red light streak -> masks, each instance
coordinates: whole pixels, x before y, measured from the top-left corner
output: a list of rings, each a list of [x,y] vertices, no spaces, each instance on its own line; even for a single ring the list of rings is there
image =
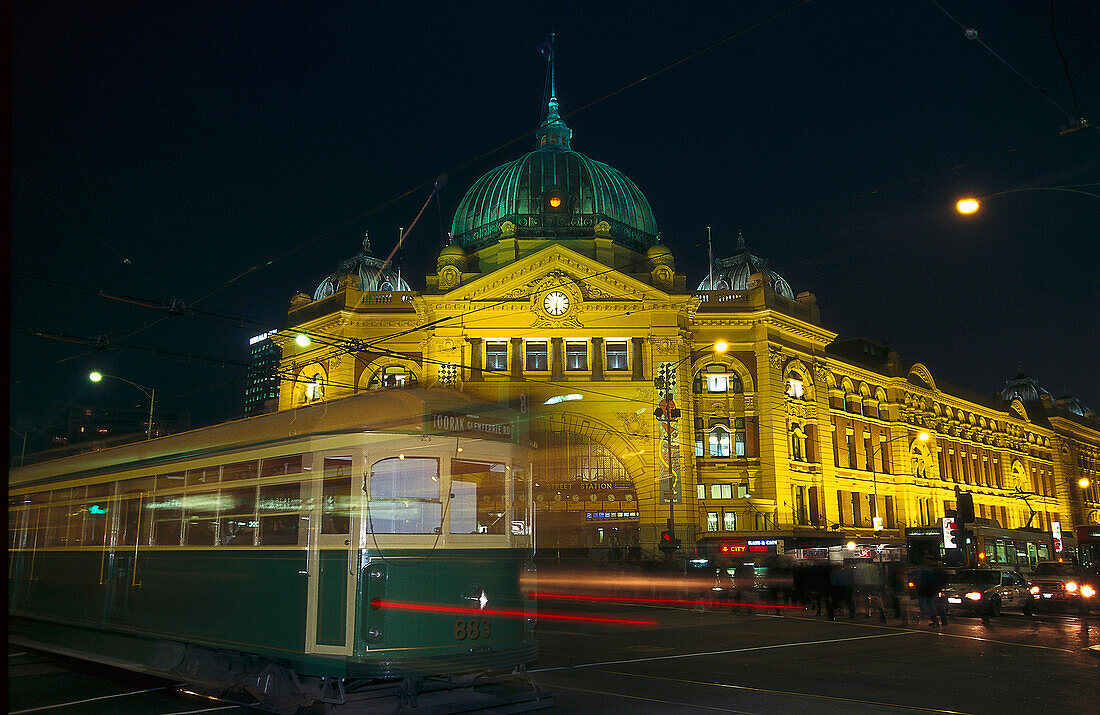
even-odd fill
[[[801,606],[781,604],[745,603],[731,602],[715,602],[704,600],[678,599],[662,599],[608,596],[581,595],[534,593],[532,597],[542,599],[597,601],[609,601],[629,603],[664,604],[703,605],[725,607],[742,607],[766,609],[783,609],[802,610]]]
[[[535,617],[541,620],[550,620],[628,625],[651,626],[659,625],[654,621],[648,621],[624,619],[615,619],[581,616],[574,616],[540,613],[536,614],[517,611],[469,608],[388,601],[382,601],[378,607],[401,610],[483,616],[498,616],[518,618]]]

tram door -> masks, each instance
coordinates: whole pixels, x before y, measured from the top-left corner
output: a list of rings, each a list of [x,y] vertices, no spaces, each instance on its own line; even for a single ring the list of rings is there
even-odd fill
[[[308,487],[309,521],[309,593],[306,638],[306,652],[336,655],[350,654],[353,647],[353,626],[358,546],[356,540],[359,503],[352,498],[353,456],[337,454],[316,454],[313,461],[313,478]]]

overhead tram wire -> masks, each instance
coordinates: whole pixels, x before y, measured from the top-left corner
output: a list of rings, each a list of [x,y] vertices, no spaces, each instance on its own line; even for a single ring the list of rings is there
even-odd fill
[[[430,185],[439,185],[438,178],[429,182],[424,182],[342,224],[322,233],[295,247],[246,270],[192,302],[189,307],[206,299],[255,271],[273,264],[362,219]],[[786,216],[773,219],[751,226],[749,230],[770,225],[816,212],[826,208],[869,196],[932,176],[961,168],[980,161],[1016,151],[1048,140],[1055,137],[1048,137],[1020,145],[985,156],[854,195]],[[707,46],[691,53],[647,75],[602,96],[564,115],[563,119],[574,115],[663,73],[668,70],[761,26],[810,1],[801,1]],[[442,176],[461,170],[534,134],[536,130],[532,130],[499,145],[453,168]],[[456,319],[509,301],[502,301],[486,306],[481,306],[465,313],[447,317],[407,331],[378,339],[387,340],[436,325],[447,320]],[[128,333],[116,340],[123,340],[167,320],[170,315]],[[90,354],[83,354],[62,359],[58,364]],[[692,248],[702,245],[701,241],[687,247]]]
[[[537,128],[515,137],[462,163],[455,166],[434,179],[421,183],[359,215],[261,263],[247,269],[196,299],[191,305],[201,302],[254,272],[278,262],[348,226],[352,225],[394,203],[430,186],[436,187],[441,178],[464,169],[517,143],[534,135]],[[811,1],[800,0],[790,6],[733,33],[699,50],[693,52],[643,77],[633,81],[586,104],[564,115],[563,119],[570,117],[663,73],[681,64],[762,26]]]
[[[172,293],[154,278],[136,266],[133,261],[107,242],[92,228],[74,216],[56,200],[32,183],[21,173],[13,168],[12,173],[29,187],[39,194],[48,201],[67,219],[83,229],[99,243],[121,260],[122,264],[126,266],[148,281],[167,295],[174,297]]]
[[[929,1],[958,26],[964,30],[965,37],[975,41],[1060,111],[1065,114],[1073,127],[1081,128],[1089,125],[1080,114],[1076,117],[1058,103],[1048,94],[1044,92],[982,40],[975,28],[966,26],[953,16],[935,0]],[[1071,80],[1070,85],[1076,107],[1076,97]],[[1054,26],[1053,19],[1053,6],[1051,12],[1052,30]],[[1065,72],[1069,80],[1068,67]],[[1061,58],[1061,51],[1059,46],[1058,52]],[[1063,56],[1062,61],[1065,68],[1065,61]],[[1057,47],[1057,40],[1055,34],[1055,42]]]

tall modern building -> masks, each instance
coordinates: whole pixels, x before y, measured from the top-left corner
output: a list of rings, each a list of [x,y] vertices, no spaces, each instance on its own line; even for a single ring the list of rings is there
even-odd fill
[[[276,331],[270,331],[251,338],[249,342],[250,348],[250,361],[247,373],[247,380],[244,398],[244,415],[248,416],[273,411],[277,408],[280,383],[278,376],[278,371],[281,355],[280,348],[271,340]]]
[[[623,173],[574,149],[574,138],[552,97],[532,150],[488,172],[468,189],[453,218],[449,241],[421,290],[411,290],[384,262],[370,255],[369,245],[320,283],[315,294],[294,296],[286,329],[270,339],[282,350],[280,411],[369,390],[421,386],[454,388],[528,409],[538,453],[535,499],[540,547],[626,547],[652,553],[669,519],[690,552],[707,554],[732,538],[777,550],[861,541],[899,542],[908,527],[935,526],[955,505],[957,488],[973,493],[977,518],[1004,527],[1100,524],[1100,422],[1073,398],[1054,400],[1026,377],[1009,382],[1002,394],[983,397],[941,383],[926,365],[905,360],[884,344],[844,339],[821,323],[815,295],[794,289],[738,236],[733,254],[700,268],[692,281],[677,264],[642,190]],[[292,340],[299,331],[326,339],[303,348]]]

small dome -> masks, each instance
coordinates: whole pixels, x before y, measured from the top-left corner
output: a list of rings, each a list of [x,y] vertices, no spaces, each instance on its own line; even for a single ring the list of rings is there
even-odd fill
[[[774,292],[791,300],[795,299],[794,292],[786,281],[778,274],[768,268],[768,260],[754,255],[747,250],[743,236],[739,233],[735,254],[728,258],[715,260],[714,270],[699,285],[698,290],[748,290],[749,280],[754,273],[762,273],[770,278]]]
[[[1006,382],[1006,386],[999,393],[1001,398],[1007,402],[1017,398],[1026,404],[1040,402],[1043,396],[1050,398],[1050,393],[1046,390],[1033,378],[1029,377],[1021,372],[1014,378]]]
[[[670,249],[663,244],[657,244],[647,249],[647,256],[654,265],[672,265],[674,262],[674,258]]]
[[[371,255],[371,247],[368,232],[363,239],[361,251],[355,256],[341,262],[338,268],[321,282],[314,293],[314,300],[320,300],[332,295],[344,287],[349,287],[366,292],[384,292],[388,291],[407,292],[412,290],[401,277],[399,271],[394,271],[388,263]]]

